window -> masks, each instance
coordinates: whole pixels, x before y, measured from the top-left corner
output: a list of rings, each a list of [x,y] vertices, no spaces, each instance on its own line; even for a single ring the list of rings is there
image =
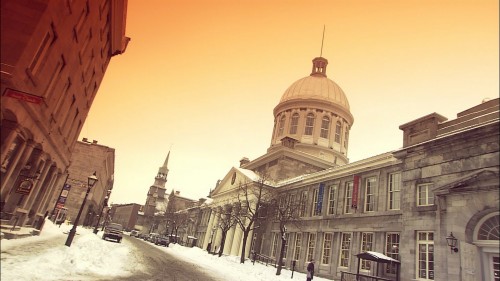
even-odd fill
[[[314,251],[316,238],[316,234],[314,233],[309,233],[308,245],[307,252],[307,259],[305,260],[309,261],[313,259],[314,257]]]
[[[288,249],[289,233],[285,233],[285,243],[283,252],[283,256],[286,260]]]
[[[278,241],[278,235],[279,237],[278,233],[273,233],[272,242],[271,257],[276,257]]]
[[[301,197],[300,202],[299,217],[301,217],[305,216],[306,212],[307,193],[307,192],[308,191],[303,191]]]
[[[298,113],[294,113],[291,118],[290,129],[290,134],[295,134],[297,133],[297,129],[298,125],[299,115]]]
[[[330,186],[328,197],[328,215],[332,215],[335,214],[335,195],[337,188],[337,186],[335,185],[331,185],[333,186]]]
[[[324,118],[323,116],[321,128],[320,137],[324,138],[328,138],[330,124],[330,120],[329,117],[325,116]]]
[[[434,280],[434,247],[433,232],[417,232],[417,278],[425,280]]]
[[[312,216],[320,216],[321,214],[321,209],[318,205],[319,195],[319,189],[314,189],[313,192],[313,197],[312,212]]]
[[[483,221],[477,231],[477,235],[476,239],[479,240],[493,240],[498,241],[500,237],[500,226],[499,228],[500,217],[497,212],[497,214],[494,214],[488,218],[486,217],[481,221]]]
[[[421,184],[417,186],[417,205],[420,206],[424,206],[433,205],[434,203],[434,196],[432,191],[431,190],[432,184]]]
[[[363,252],[368,251],[372,251],[373,247],[373,233],[362,233],[361,236],[361,251]],[[361,269],[366,270],[370,270],[371,268],[371,262],[368,260],[361,260]]]
[[[340,143],[341,127],[341,122],[339,121],[336,122],[335,138],[335,142]]]
[[[285,115],[282,115],[279,122],[278,129],[278,136],[282,136],[284,131],[285,119]]]
[[[375,191],[376,179],[375,177],[371,177],[366,180],[365,191],[365,212],[373,212],[375,209]]]
[[[339,261],[339,266],[342,267],[349,267],[350,247],[352,233],[342,233],[341,240],[340,256]]]
[[[315,119],[313,114],[311,113],[309,113],[306,118],[305,130],[304,134],[307,135],[311,135],[313,134],[314,122]]]
[[[352,212],[352,196],[353,186],[353,182],[347,182],[345,188],[344,208],[344,213],[347,214],[353,213]]]
[[[295,238],[294,252],[293,257],[294,260],[299,260],[300,256],[301,247],[302,239],[302,233],[296,233]]]
[[[325,233],[324,236],[323,248],[322,253],[321,263],[326,265],[330,263],[331,258],[332,242],[333,238],[333,234],[331,233]]]
[[[393,173],[389,175],[388,189],[389,193],[389,209],[392,210],[399,210],[400,208],[400,192],[401,178],[401,174],[399,173]]]
[[[398,233],[387,233],[386,236],[386,244],[385,255],[394,259],[399,260],[399,248],[400,234]],[[396,274],[397,273],[397,269],[396,265],[392,264],[387,264],[386,267],[386,273],[392,274]]]

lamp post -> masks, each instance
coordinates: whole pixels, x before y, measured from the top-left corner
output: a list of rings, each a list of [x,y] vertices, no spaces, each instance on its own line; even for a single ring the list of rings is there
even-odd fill
[[[99,233],[98,232],[98,228],[101,218],[103,214],[104,209],[107,205],[108,199],[111,191],[109,190],[108,189],[107,194],[104,199],[102,208],[96,224],[95,225],[93,232],[95,234]]]
[[[96,176],[96,172],[94,172],[93,175],[88,177],[88,187],[83,201],[79,211],[75,220],[73,226],[68,235],[68,237],[65,244],[66,246],[70,247],[74,237],[76,233],[76,229],[82,212],[88,195],[91,189],[95,184],[98,180]]]

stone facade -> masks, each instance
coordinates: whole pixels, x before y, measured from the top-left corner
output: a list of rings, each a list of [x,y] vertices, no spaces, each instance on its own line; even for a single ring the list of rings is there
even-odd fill
[[[71,164],[68,169],[68,173],[65,183],[70,186],[70,189],[64,205],[67,211],[66,218],[73,223],[77,215],[83,202],[83,199],[87,190],[88,179],[94,172],[98,180],[90,191],[86,201],[80,218],[79,223],[85,226],[95,226],[105,206],[105,197],[111,195],[114,183],[115,149],[99,144],[95,140],[90,142],[83,138],[83,141],[78,141],[75,146],[71,159]],[[54,194],[50,202],[50,206],[54,207],[60,194],[62,184]],[[54,216],[57,212],[57,207],[52,214]]]
[[[125,51],[129,38],[125,37],[125,24],[127,2],[122,0],[70,1],[63,2],[54,1],[4,0],[2,4],[1,31],[2,36],[1,49],[0,118],[1,156],[1,218],[11,224],[37,226],[37,222],[53,209],[51,199],[63,186],[77,140],[96,94],[112,57]]]

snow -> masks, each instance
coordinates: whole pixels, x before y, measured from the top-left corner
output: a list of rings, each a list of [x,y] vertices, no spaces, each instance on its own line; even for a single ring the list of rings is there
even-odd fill
[[[78,227],[76,235],[70,247],[65,246],[67,234],[73,225],[66,225],[56,226],[51,221],[47,220],[40,235],[17,239],[0,239],[1,252],[0,275],[2,281],[61,280],[90,280],[109,279],[118,280],[122,277],[130,276],[138,272],[145,272],[146,267],[141,265],[134,254],[135,247],[125,239],[120,243],[101,240],[101,230],[97,235],[92,233],[92,229]],[[197,247],[189,248],[174,243],[166,247],[149,244],[173,255],[179,259],[198,264],[203,269],[215,275],[217,280],[245,281],[290,280],[292,272],[287,269],[283,269],[280,276],[276,276],[276,268],[270,265],[266,266],[257,262],[253,265],[250,259],[241,265],[237,256],[222,256],[212,255]],[[293,272],[293,280],[306,280],[305,273]],[[314,276],[314,280],[321,281],[330,280]]]

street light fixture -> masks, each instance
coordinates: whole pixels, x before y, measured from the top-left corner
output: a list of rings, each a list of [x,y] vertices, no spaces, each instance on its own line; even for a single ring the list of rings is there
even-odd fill
[[[450,248],[452,254],[454,251],[455,253],[458,252],[458,248],[456,247],[457,243],[457,237],[456,239],[451,231],[450,234],[450,235],[446,237],[447,243]]]
[[[96,176],[96,172],[94,172],[93,175],[88,177],[88,187],[86,193],[79,211],[75,220],[73,226],[68,235],[68,237],[65,244],[66,246],[70,247],[74,237],[76,233],[76,229],[82,212],[88,195],[89,194],[91,189],[95,184],[98,180]]]

